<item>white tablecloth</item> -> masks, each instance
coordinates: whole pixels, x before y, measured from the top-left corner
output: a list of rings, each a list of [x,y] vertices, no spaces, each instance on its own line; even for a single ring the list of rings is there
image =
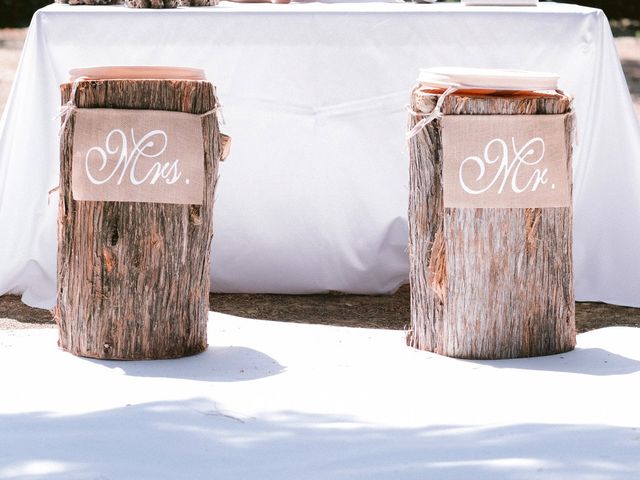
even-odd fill
[[[50,307],[55,302],[56,194],[48,205],[46,192],[58,183],[58,123],[53,120],[59,101],[58,85],[66,80],[69,68],[88,65],[167,64],[201,67],[218,87],[233,145],[231,157],[222,168],[215,214],[212,273],[214,291],[304,293],[331,290],[370,293],[389,293],[408,279],[407,234],[408,155],[404,145],[405,107],[419,68],[439,65],[546,70],[560,73],[562,88],[576,96],[579,142],[574,161],[575,263],[577,298],[640,306],[640,133],[606,17],[597,10],[568,5],[543,3],[536,7],[463,7],[459,4],[416,5],[395,3],[243,5],[224,3],[217,7],[159,11],[104,7],[47,6],[34,16],[8,106],[0,124],[0,293],[19,292],[27,304]]]

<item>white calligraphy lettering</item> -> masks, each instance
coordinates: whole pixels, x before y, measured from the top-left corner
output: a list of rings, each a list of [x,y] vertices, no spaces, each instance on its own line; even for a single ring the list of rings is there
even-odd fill
[[[133,129],[131,131],[132,146],[130,151],[127,137],[122,129],[114,129],[106,136],[104,148],[95,146],[88,150],[85,157],[85,168],[87,176],[92,183],[98,185],[107,183],[119,172],[117,183],[119,186],[127,176],[132,185],[140,185],[144,183],[155,184],[161,179],[167,184],[174,184],[179,180],[182,174],[179,168],[179,160],[167,162],[154,161],[150,166],[144,159],[153,159],[159,157],[166,151],[168,142],[167,134],[161,130],[153,130],[145,134],[140,140],[136,141]]]
[[[507,142],[497,138],[488,142],[484,149],[483,156],[471,156],[464,159],[460,165],[458,173],[460,184],[465,192],[474,195],[482,194],[497,185],[497,194],[503,193],[505,187],[509,188],[515,193],[521,193],[528,190],[535,191],[541,186],[548,183],[548,169],[535,168],[525,183],[518,179],[523,175],[520,169],[524,166],[532,167],[540,164],[544,157],[545,151],[545,145],[543,139],[539,137],[535,137],[527,142],[524,146],[518,149],[512,137],[511,141],[514,158],[509,160],[509,150]],[[471,182],[465,179],[465,170],[467,173],[471,167],[477,169],[477,174]],[[496,165],[492,173],[487,173],[487,168]]]

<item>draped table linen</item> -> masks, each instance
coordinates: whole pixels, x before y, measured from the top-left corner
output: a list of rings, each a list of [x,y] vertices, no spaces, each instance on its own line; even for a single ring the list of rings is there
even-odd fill
[[[408,279],[407,237],[408,155],[404,137],[407,120],[406,105],[420,67],[461,66],[551,71],[561,74],[560,87],[575,96],[578,142],[574,157],[574,258],[577,299],[640,306],[640,131],[606,17],[599,10],[572,5],[543,3],[536,7],[464,7],[459,4],[352,3],[238,4],[223,2],[218,7],[142,10],[111,7],[49,5],[34,15],[10,97],[0,124],[0,293],[22,293],[25,304],[50,308],[55,301],[57,195],[46,193],[58,183],[59,154],[58,133],[59,84],[67,81],[70,68],[93,65],[176,65],[202,68],[218,89],[226,121],[223,131],[233,137],[232,154],[224,166],[215,208],[211,274],[213,290],[228,292],[309,293],[332,290],[374,294],[391,293]]]

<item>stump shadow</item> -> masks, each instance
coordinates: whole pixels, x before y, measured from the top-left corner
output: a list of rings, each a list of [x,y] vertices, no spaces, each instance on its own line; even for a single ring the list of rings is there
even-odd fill
[[[199,354],[183,358],[167,360],[149,360],[135,361],[101,360],[86,358],[82,360],[109,368],[122,370],[126,375],[134,377],[169,378],[210,382],[237,382],[253,380],[269,377],[283,372],[285,368],[271,357],[259,351],[250,348],[238,346],[221,346],[209,345],[207,350]]]
[[[602,348],[576,348],[575,350],[560,354],[538,357],[498,360],[465,360],[468,362],[500,369],[514,369],[578,374],[594,376],[603,376],[626,375],[640,371],[640,361],[622,355],[616,354]]]

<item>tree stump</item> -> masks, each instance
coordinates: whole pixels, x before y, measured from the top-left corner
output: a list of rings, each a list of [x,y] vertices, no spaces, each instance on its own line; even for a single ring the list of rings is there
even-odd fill
[[[207,6],[215,6],[219,4],[219,0],[180,0],[180,6],[194,7]]]
[[[176,8],[178,5],[178,0],[124,0],[125,6],[132,8],[156,8],[160,9],[167,8]]]
[[[199,353],[207,348],[207,325],[213,200],[222,145],[215,114],[202,117],[205,180],[202,205],[97,201],[74,201],[71,189],[74,123],[73,114],[67,122],[61,138],[57,273],[58,295],[54,313],[59,329],[59,346],[76,355],[106,359],[150,359],[173,358]],[[211,110],[217,105],[214,86],[204,81],[152,80],[103,80],[79,82],[74,104],[80,108],[147,109],[202,114]],[[62,84],[61,89],[63,105],[70,99],[71,84]]]
[[[575,348],[575,331],[572,256],[572,208],[445,208],[443,198],[443,157],[441,120],[434,120],[410,140],[410,167],[409,240],[411,299],[411,326],[406,340],[410,346],[457,358],[488,359],[527,357],[564,352]],[[487,115],[560,114],[570,112],[571,100],[563,94],[539,95],[532,94],[511,96],[453,94],[445,99],[442,110],[445,115]],[[412,95],[413,111],[430,113],[440,95],[418,95],[419,86]],[[571,169],[573,116],[564,117],[569,180]],[[420,118],[413,117],[408,128],[413,128]]]
[[[123,0],[55,0],[55,3],[59,3],[73,5],[115,5],[123,3]]]

